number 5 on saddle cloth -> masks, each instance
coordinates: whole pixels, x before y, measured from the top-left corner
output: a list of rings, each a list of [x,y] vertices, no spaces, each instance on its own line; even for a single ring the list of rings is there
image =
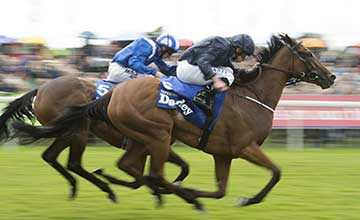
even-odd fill
[[[98,80],[96,84],[95,98],[98,99],[102,97],[104,95],[109,92],[109,91],[113,86],[117,85],[117,83],[105,80]]]

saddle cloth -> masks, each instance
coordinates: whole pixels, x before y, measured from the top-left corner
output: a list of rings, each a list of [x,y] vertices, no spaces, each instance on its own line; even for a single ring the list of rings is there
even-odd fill
[[[177,77],[171,76],[170,77],[164,76],[161,80],[158,96],[157,105],[159,108],[170,109],[175,109],[183,115],[185,119],[191,122],[199,128],[203,129],[205,128],[206,114],[192,102],[192,98],[196,95],[199,90],[204,88],[201,86],[185,83],[179,80]],[[224,100],[226,92],[220,92],[215,94],[214,116],[209,128],[211,130],[214,126],[221,110]]]

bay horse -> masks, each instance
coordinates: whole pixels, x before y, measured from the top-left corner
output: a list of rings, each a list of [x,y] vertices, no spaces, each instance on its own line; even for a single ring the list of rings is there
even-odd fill
[[[89,80],[71,76],[64,76],[48,81],[37,89],[29,92],[8,104],[4,109],[0,117],[0,141],[4,142],[12,139],[13,135],[9,125],[13,120],[28,121],[26,120],[35,121],[36,119],[43,125],[50,125],[52,120],[56,118],[68,106],[78,105],[87,103],[94,99],[95,95],[95,84]],[[42,153],[42,158],[62,175],[71,184],[70,198],[75,198],[77,190],[77,183],[75,179],[57,160],[60,153],[69,146],[70,150],[67,165],[67,169],[86,179],[104,191],[108,193],[108,197],[115,202],[116,196],[107,184],[83,168],[81,164],[81,160],[86,146],[89,131],[91,131],[98,137],[104,140],[111,145],[119,148],[123,148],[123,140],[124,136],[111,126],[101,121],[92,121],[89,126],[85,125],[77,132],[69,138],[65,138],[57,137],[49,147]],[[126,148],[126,152],[117,164],[118,168],[133,176],[134,172],[139,173],[143,173],[147,154],[145,148],[141,147],[135,142],[130,142]],[[172,150],[168,161],[181,167],[181,172],[175,180],[178,184],[189,174],[189,168],[187,163]],[[97,170],[97,174],[104,176],[112,183],[130,187],[135,189],[139,187],[143,184],[138,181],[130,182],[118,180],[107,175],[103,174],[102,170]],[[24,143],[29,143],[32,141],[24,141]],[[32,106],[35,96],[34,107]]]
[[[268,48],[261,51],[257,57],[258,64],[258,77],[254,81],[244,85],[239,83],[239,77],[235,76],[236,81],[227,92],[220,115],[210,135],[206,146],[202,150],[214,157],[217,191],[205,191],[173,185],[164,178],[164,164],[168,157],[170,150],[170,142],[174,138],[194,148],[198,148],[202,130],[184,119],[176,110],[162,109],[157,107],[157,94],[160,82],[158,79],[150,78],[135,79],[121,84],[100,99],[82,106],[70,108],[50,126],[42,127],[28,127],[20,123],[12,124],[22,137],[47,137],[51,135],[66,137],[72,132],[77,130],[77,125],[89,118],[93,120],[103,119],[114,126],[126,136],[143,144],[151,156],[150,170],[148,176],[140,176],[136,177],[145,181],[147,186],[151,188],[155,194],[159,194],[159,186],[174,193],[200,210],[205,209],[197,199],[203,197],[220,199],[225,195],[232,159],[241,158],[271,171],[273,176],[260,192],[251,198],[242,198],[238,204],[244,206],[260,203],[280,179],[281,171],[265,154],[260,148],[272,129],[273,114],[285,86],[290,83],[305,82],[317,85],[323,89],[329,88],[334,82],[335,77],[319,60],[311,51],[285,34],[271,36]]]

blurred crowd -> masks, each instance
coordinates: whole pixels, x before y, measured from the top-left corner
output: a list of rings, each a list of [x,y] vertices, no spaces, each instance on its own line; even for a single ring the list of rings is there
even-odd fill
[[[120,42],[113,42],[108,45],[94,45],[87,43],[82,48],[74,48],[63,50],[50,50],[43,43],[35,44],[31,43],[27,44],[12,43],[8,44],[0,44],[0,92],[23,92],[37,87],[48,80],[61,76],[71,75],[90,78],[94,80],[105,77],[108,65],[112,57],[118,50],[132,41]],[[360,88],[358,85],[360,81],[360,50],[353,47],[349,47],[341,51],[333,51],[322,48],[314,48],[314,52],[320,59],[337,77],[335,85],[329,89],[325,90],[321,90],[318,86],[302,83],[286,87],[284,93],[287,94],[326,94],[349,95],[360,95]],[[255,62],[254,58],[248,60],[240,67],[251,67]],[[172,56],[168,62],[176,62],[182,52]]]

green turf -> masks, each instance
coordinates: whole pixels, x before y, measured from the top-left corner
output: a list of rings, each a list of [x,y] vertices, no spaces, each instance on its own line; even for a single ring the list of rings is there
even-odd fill
[[[191,206],[175,196],[169,194],[164,197],[165,203],[163,208],[156,208],[153,197],[147,188],[132,190],[115,185],[111,186],[119,198],[119,204],[110,203],[105,194],[87,181],[78,177],[79,188],[78,197],[71,202],[67,198],[69,187],[65,180],[39,157],[44,147],[2,147],[0,151],[0,220],[21,220],[64,219],[75,220],[156,219],[204,219],[289,220],[331,219],[342,220],[360,220],[360,177],[359,173],[360,163],[360,149],[343,149],[337,148],[329,149],[307,149],[303,151],[291,151],[281,148],[268,148],[264,149],[267,153],[282,169],[282,178],[278,185],[270,193],[263,203],[256,205],[242,208],[234,207],[235,202],[239,196],[250,196],[256,194],[270,178],[269,172],[239,159],[233,161],[227,195],[221,199],[201,199],[207,210],[207,214],[201,214],[193,210]],[[185,182],[185,186],[211,190],[215,189],[212,157],[190,148],[179,147],[175,150],[191,164],[191,174]],[[107,172],[126,179],[131,179],[114,167],[114,162],[124,151],[108,147],[91,147],[86,150],[84,163],[86,168],[90,170],[100,167],[105,167]],[[172,179],[179,169],[173,165],[166,165],[167,177]],[[66,152],[61,156],[60,161],[65,163]]]

